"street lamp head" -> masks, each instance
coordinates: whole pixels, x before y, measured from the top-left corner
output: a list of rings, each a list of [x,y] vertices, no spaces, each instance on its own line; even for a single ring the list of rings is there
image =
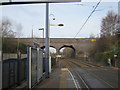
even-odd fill
[[[44,30],[44,28],[39,28],[41,29],[37,29],[40,30]]]
[[[58,24],[58,26],[64,26],[64,24]]]
[[[52,19],[55,20],[55,18]]]

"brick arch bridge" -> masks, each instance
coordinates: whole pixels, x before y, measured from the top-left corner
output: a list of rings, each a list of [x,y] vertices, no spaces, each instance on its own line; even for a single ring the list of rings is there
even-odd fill
[[[65,47],[69,47],[73,49],[76,53],[77,54],[81,53],[79,52],[84,52],[88,50],[92,45],[93,47],[95,40],[96,42],[96,39],[82,38],[50,38],[50,46],[56,49],[57,53],[58,53],[61,48]],[[35,44],[32,42],[37,41],[38,42],[40,47],[45,47],[45,38],[44,40],[41,38],[35,38],[37,39],[29,38],[19,38],[19,43],[20,42],[24,43],[24,44],[33,46]],[[17,43],[18,39],[18,38],[10,38],[12,41],[13,43],[13,41]]]

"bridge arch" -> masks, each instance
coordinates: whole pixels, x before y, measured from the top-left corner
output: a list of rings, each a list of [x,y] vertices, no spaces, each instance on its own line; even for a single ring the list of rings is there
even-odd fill
[[[58,53],[60,53],[60,50],[63,48],[67,48],[65,47],[70,48],[73,50],[73,58],[75,58],[76,53],[76,49],[72,46],[74,45],[65,45],[61,46],[58,50]]]

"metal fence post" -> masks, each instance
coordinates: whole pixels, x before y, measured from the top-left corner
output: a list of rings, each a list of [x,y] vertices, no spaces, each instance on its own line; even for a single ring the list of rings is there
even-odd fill
[[[20,59],[18,59],[17,64],[17,84],[20,85]]]
[[[39,48],[37,48],[37,82],[39,82]]]
[[[27,47],[27,71],[26,69],[27,73],[27,88],[31,88],[31,47]]]
[[[0,31],[0,90],[2,89],[2,31]]]

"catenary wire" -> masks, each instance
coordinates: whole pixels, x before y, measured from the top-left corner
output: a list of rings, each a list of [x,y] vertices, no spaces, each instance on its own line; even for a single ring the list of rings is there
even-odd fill
[[[102,0],[100,0],[95,7],[88,17],[85,21],[80,29],[76,34],[74,38],[76,38],[76,37],[83,28],[88,21],[89,19],[95,11],[96,9],[99,5],[101,1]]]

